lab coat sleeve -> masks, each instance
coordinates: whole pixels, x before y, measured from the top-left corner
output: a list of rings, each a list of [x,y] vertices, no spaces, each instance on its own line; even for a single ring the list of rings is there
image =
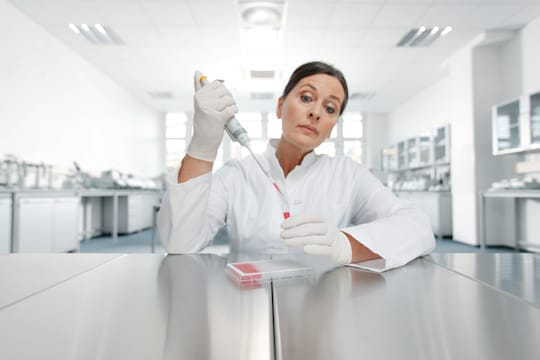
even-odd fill
[[[172,172],[167,178],[168,188],[163,197],[157,221],[159,238],[167,253],[176,254],[194,253],[199,251],[210,244],[220,227],[224,225],[226,199],[224,192],[214,188],[223,183],[219,181],[213,181],[211,173],[205,174],[181,184],[177,183],[177,177],[176,172]],[[211,196],[211,189],[217,190],[212,193],[218,196]]]
[[[366,169],[361,168],[354,186],[358,186],[357,197],[353,206],[357,207],[354,224],[359,224],[342,229],[372,251],[380,255],[382,259],[363,262],[354,264],[355,266],[378,272],[384,271],[401,266],[420,256],[426,255],[434,249],[435,243],[430,220],[428,215],[408,202],[398,198]]]

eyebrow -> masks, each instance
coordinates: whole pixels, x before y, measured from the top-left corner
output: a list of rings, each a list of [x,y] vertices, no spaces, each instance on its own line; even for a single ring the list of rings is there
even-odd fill
[[[334,95],[329,95],[330,98],[332,98],[336,99],[339,102],[340,108],[342,104],[342,101],[338,96]],[[315,91],[319,90],[314,86],[309,83],[305,83],[307,84],[302,85],[302,87],[306,86],[314,90]]]

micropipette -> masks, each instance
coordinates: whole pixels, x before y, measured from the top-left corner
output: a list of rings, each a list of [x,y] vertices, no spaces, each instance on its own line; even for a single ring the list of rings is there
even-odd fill
[[[253,151],[250,144],[251,139],[249,137],[246,130],[242,126],[235,116],[233,116],[226,122],[225,129],[231,139],[247,149],[252,157],[263,172],[270,181],[279,194],[283,212],[284,219],[289,218],[290,214],[289,205],[287,199],[274,178],[271,176],[270,171],[265,169],[256,156]],[[201,85],[204,86],[209,82],[205,75],[201,75],[198,80]]]

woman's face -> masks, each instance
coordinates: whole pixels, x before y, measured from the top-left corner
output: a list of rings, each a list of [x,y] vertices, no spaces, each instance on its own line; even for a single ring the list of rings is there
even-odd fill
[[[324,74],[316,74],[304,78],[297,84],[285,98],[280,97],[276,111],[277,117],[282,119],[283,134],[281,139],[307,153],[320,145],[331,133],[334,126],[337,122],[345,94],[343,87],[337,78]]]

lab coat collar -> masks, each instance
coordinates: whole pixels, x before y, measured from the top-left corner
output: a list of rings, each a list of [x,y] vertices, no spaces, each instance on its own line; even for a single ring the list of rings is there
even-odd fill
[[[270,170],[274,177],[278,174],[280,178],[284,178],[284,174],[282,169],[276,156],[276,149],[280,139],[270,139],[267,144],[264,154],[264,156],[270,167]],[[300,165],[295,168],[303,168],[308,167],[312,164],[317,160],[317,155],[313,150],[311,152],[305,155]]]

